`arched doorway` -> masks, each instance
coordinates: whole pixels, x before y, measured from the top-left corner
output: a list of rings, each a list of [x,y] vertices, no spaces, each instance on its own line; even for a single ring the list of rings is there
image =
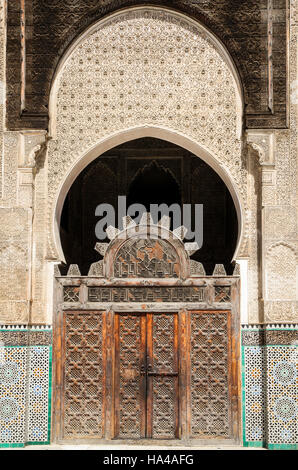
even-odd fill
[[[99,217],[94,214],[98,204],[109,203],[115,208],[115,225],[118,226],[118,196],[126,196],[127,207],[135,203],[142,204],[149,213],[151,204],[178,204],[181,208],[183,204],[203,204],[203,246],[191,258],[202,263],[207,274],[211,275],[216,264],[223,264],[227,273],[232,274],[234,267],[232,263],[238,239],[238,223],[236,210],[228,188],[216,172],[200,158],[183,148],[165,140],[147,137],[129,141],[111,149],[92,161],[78,176],[66,196],[61,216],[60,233],[66,265],[61,272],[66,273],[70,264],[78,264],[81,273],[87,276],[91,263],[99,259],[94,249],[96,242],[95,227]]]
[[[56,357],[55,434],[58,441],[73,439],[209,439],[222,439],[235,442],[239,436],[239,394],[238,385],[239,363],[239,275],[233,276],[232,258],[237,241],[238,232],[236,211],[228,190],[220,178],[205,162],[181,147],[159,139],[141,138],[111,149],[88,165],[74,183],[66,198],[61,218],[61,237],[68,265],[57,279]],[[107,238],[99,242],[92,238],[96,221],[94,217],[96,205],[106,201],[116,206],[118,193],[127,197],[129,203],[142,202],[147,209],[151,203],[202,203],[206,206],[207,229],[206,233],[207,249],[194,253],[187,250],[183,237],[175,234],[172,219],[152,220],[146,213],[136,227],[132,220],[126,220],[123,231],[107,231]],[[223,257],[216,260],[218,252]]]
[[[50,139],[48,147],[48,180],[49,214],[48,259],[66,260],[65,270],[56,279],[57,307],[55,317],[55,435],[57,440],[94,438],[103,439],[184,439],[219,438],[237,441],[239,434],[239,274],[232,275],[234,262],[247,232],[243,230],[246,199],[246,174],[243,170],[242,140],[242,91],[236,69],[223,45],[203,26],[174,11],[155,7],[141,7],[115,13],[94,25],[77,39],[61,61],[53,84],[50,103]],[[148,216],[138,228],[139,232],[150,227],[150,237],[144,240],[135,237],[134,224],[128,220],[122,232],[116,222],[107,228],[107,239],[98,242],[93,238],[95,210],[83,202],[101,203],[99,192],[103,193],[104,201],[114,205],[115,195],[125,195],[131,203],[141,198],[145,208],[152,198],[146,194],[154,182],[157,189],[153,193],[157,202],[204,203],[207,213],[206,244],[197,252],[187,247],[170,218],[152,222]],[[141,145],[139,157],[136,148],[130,148],[132,140]],[[124,231],[127,236],[125,244],[120,236]],[[165,243],[162,234],[171,236]],[[149,145],[155,146],[155,155]]]

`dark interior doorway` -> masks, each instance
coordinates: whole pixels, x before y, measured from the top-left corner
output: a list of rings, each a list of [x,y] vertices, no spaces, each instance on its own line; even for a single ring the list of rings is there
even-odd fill
[[[65,200],[61,218],[60,231],[62,246],[67,264],[61,270],[64,275],[69,264],[78,264],[82,274],[87,275],[91,263],[98,260],[100,256],[94,249],[96,241],[95,228],[99,218],[95,216],[95,208],[102,203],[108,203],[115,207],[117,227],[117,211],[118,195],[127,196],[127,206],[134,203],[141,203],[149,210],[150,204],[203,204],[203,227],[204,239],[202,248],[191,257],[202,263],[208,275],[212,274],[215,264],[224,264],[228,274],[232,273],[233,268],[231,262],[237,243],[238,226],[236,210],[231,196],[225,184],[213,169],[202,160],[181,147],[163,140],[152,138],[143,138],[127,142],[112,149],[96,159],[85,168],[77,178],[70,189]]]

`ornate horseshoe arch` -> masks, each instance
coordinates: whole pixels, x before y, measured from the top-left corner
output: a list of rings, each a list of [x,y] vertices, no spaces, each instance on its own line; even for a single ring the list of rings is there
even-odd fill
[[[188,150],[202,159],[212,167],[219,175],[226,185],[230,192],[236,209],[238,221],[238,237],[237,246],[234,254],[233,259],[237,259],[245,247],[247,242],[246,217],[246,207],[243,190],[241,191],[227,168],[219,164],[217,160],[206,149],[195,142],[176,132],[168,129],[149,126],[142,126],[132,129],[124,130],[116,134],[105,139],[87,152],[77,161],[70,168],[65,179],[61,184],[57,192],[53,205],[50,222],[50,229],[49,236],[53,243],[49,242],[56,255],[59,260],[63,261],[64,257],[61,245],[59,230],[61,214],[65,198],[72,184],[81,171],[92,161],[100,155],[119,144],[143,137],[151,137],[160,138],[176,144]]]
[[[60,63],[52,87],[50,102],[50,140],[48,146],[48,244],[47,253],[49,259],[63,259],[58,230],[61,209],[67,190],[74,179],[87,164],[112,146],[139,136],[156,136],[190,149],[213,167],[226,183],[232,195],[237,210],[239,227],[238,246],[234,257],[244,254],[246,243],[245,215],[246,211],[246,171],[243,166],[241,131],[242,127],[242,90],[236,69],[228,53],[218,39],[204,27],[190,18],[174,11],[156,7],[140,7],[118,12],[102,20],[90,28],[74,43]],[[172,35],[165,34],[164,21]],[[164,49],[168,52],[165,56],[159,53]]]
[[[97,246],[104,259],[91,265],[88,276],[81,276],[76,267],[72,265],[67,276],[56,276],[57,307],[55,317],[56,344],[55,355],[55,434],[58,441],[92,437],[112,439],[134,438],[195,439],[216,437],[237,442],[239,438],[239,275],[227,276],[219,264],[212,275],[207,277],[200,263],[192,261],[181,239],[173,233],[168,239],[163,236],[170,229],[161,225],[152,229],[156,236],[143,239],[141,227],[137,233],[131,234],[132,227],[127,227],[127,240],[114,233],[109,246]],[[206,29],[189,18],[171,10],[152,7],[140,7],[119,12],[106,18],[93,26],[75,42],[61,62],[54,79],[50,103],[51,124],[47,158],[48,174],[48,259],[64,260],[58,231],[64,199],[73,181],[88,164],[108,150],[122,143],[142,137],[154,137],[174,143],[200,157],[214,169],[226,184],[232,196],[237,211],[239,231],[235,258],[246,249],[247,174],[243,164],[241,127],[242,113],[242,94],[236,70],[221,43]],[[204,389],[200,367],[200,351],[196,348],[200,341],[204,343],[207,365],[217,371],[204,393],[218,411],[215,419],[210,408],[202,415],[199,390]],[[209,347],[213,333],[220,343],[220,358]],[[81,385],[76,389],[73,382],[73,374],[79,374],[75,380]],[[89,393],[89,384],[94,393],[86,400],[82,397]],[[216,393],[215,383],[220,384],[221,392]],[[82,418],[80,426],[76,409]],[[164,22],[171,34],[165,33]],[[90,357],[84,364],[79,359]]]

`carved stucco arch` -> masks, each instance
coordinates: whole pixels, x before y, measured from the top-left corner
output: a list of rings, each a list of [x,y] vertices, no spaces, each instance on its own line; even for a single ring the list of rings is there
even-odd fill
[[[121,18],[134,13],[148,13],[152,12],[158,14],[181,20],[184,26],[189,25],[196,29],[198,34],[210,42],[228,68],[233,78],[236,91],[237,107],[237,133],[239,137],[242,132],[243,115],[244,105],[244,91],[242,82],[234,60],[224,44],[221,41],[207,26],[192,18],[185,13],[181,13],[177,10],[168,8],[161,6],[136,6],[115,12],[101,19],[93,25],[88,27],[86,31],[79,35],[77,39],[73,41],[61,58],[56,68],[52,81],[49,99],[49,134],[54,137],[56,133],[57,107],[56,106],[58,89],[62,71],[67,61],[72,54],[86,39],[100,28],[113,21],[113,19]]]
[[[230,191],[237,211],[239,231],[237,247],[234,258],[243,252],[247,242],[246,203],[246,171],[243,164],[242,127],[242,113],[243,109],[242,88],[236,69],[229,55],[221,43],[204,27],[186,16],[170,10],[152,7],[140,7],[122,11],[107,17],[87,30],[72,46],[62,59],[53,84],[50,101],[50,140],[48,146],[48,244],[47,255],[49,259],[63,259],[59,233],[59,225],[64,199],[74,179],[90,162],[111,148],[132,139],[151,136],[167,140],[187,149],[204,160],[220,175]]]

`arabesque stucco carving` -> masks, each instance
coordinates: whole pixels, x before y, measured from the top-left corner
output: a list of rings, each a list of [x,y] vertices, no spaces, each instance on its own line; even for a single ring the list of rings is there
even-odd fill
[[[168,129],[183,135],[201,145],[229,172],[238,191],[246,199],[246,176],[241,157],[242,147],[240,136],[241,122],[241,98],[236,76],[221,46],[199,25],[173,12],[151,8],[141,8],[120,13],[111,17],[95,26],[80,40],[69,54],[57,75],[51,102],[51,127],[53,138],[49,143],[48,166],[49,225],[53,219],[56,197],[71,167],[89,150],[107,137],[125,130],[141,126],[149,126]],[[49,256],[56,255],[51,239],[49,239]]]

